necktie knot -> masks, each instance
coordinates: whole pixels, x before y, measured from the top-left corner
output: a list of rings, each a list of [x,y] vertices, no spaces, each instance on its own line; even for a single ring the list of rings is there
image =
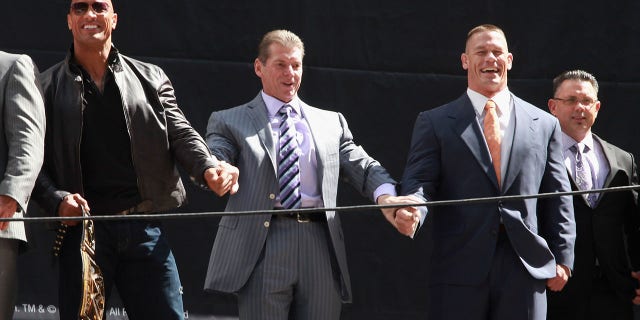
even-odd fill
[[[287,104],[285,104],[279,109],[278,113],[283,117],[287,117],[291,116],[291,113],[293,109],[291,105]]]
[[[484,110],[487,111],[491,111],[489,110],[493,109],[495,110],[497,106],[495,102],[492,100],[488,100],[485,105]]]

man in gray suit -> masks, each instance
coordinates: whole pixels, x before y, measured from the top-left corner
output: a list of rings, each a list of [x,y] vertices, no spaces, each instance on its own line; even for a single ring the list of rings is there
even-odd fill
[[[207,143],[216,157],[238,167],[240,174],[238,192],[229,198],[226,210],[231,211],[335,207],[340,172],[364,195],[380,203],[403,200],[395,198],[394,181],[382,166],[353,141],[345,119],[341,114],[312,107],[303,102],[297,94],[302,79],[304,47],[299,37],[287,30],[275,30],[264,35],[253,69],[262,82],[263,89],[250,103],[211,114],[207,130]],[[314,319],[323,320],[340,318],[341,302],[350,302],[352,298],[344,242],[339,215],[331,210],[317,214],[227,216],[221,219],[212,252],[204,289],[238,294],[240,319]]]
[[[2,117],[0,123],[0,196],[0,218],[22,217],[26,212],[31,192],[43,161],[44,146],[45,114],[41,91],[36,78],[37,70],[29,56],[9,54],[0,51],[0,113]],[[16,259],[21,248],[27,241],[23,222],[0,222],[0,320],[11,319],[13,314],[17,287]]]
[[[535,194],[571,190],[563,162],[560,124],[553,116],[511,94],[507,87],[507,73],[512,67],[513,56],[508,50],[506,38],[502,30],[494,25],[481,25],[468,32],[465,51],[461,56],[462,67],[467,71],[468,89],[460,98],[443,106],[420,113],[415,124],[409,156],[402,183],[402,194],[413,195],[424,201]],[[428,208],[428,215],[432,223],[433,248],[429,293],[430,300],[429,320],[517,319],[546,319],[545,283],[552,290],[561,290],[566,282],[573,263],[573,246],[575,238],[575,226],[570,196],[542,199],[531,199]],[[397,219],[408,213],[399,209]]]

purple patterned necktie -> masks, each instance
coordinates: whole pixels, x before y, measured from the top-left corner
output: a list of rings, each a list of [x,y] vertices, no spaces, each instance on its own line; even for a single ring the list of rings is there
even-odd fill
[[[577,185],[580,190],[589,190],[593,189],[593,182],[590,165],[584,158],[584,154],[590,150],[588,146],[585,145],[583,150],[580,144],[576,144],[569,148],[571,151],[575,153],[575,161],[576,165],[575,170],[575,181]],[[595,193],[592,194],[583,194],[583,196],[589,205],[592,208],[598,195]]]
[[[289,105],[285,105],[279,110],[280,122],[279,155],[278,176],[280,191],[280,201],[284,209],[292,209],[301,207],[300,182],[300,171],[299,162],[300,150],[296,136],[296,132],[294,124],[291,118],[292,107]]]

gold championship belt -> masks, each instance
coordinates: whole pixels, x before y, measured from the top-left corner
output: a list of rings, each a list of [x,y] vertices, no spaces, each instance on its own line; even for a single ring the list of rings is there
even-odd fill
[[[82,220],[82,234],[80,248],[82,263],[83,280],[82,285],[82,299],[79,314],[79,320],[101,320],[104,313],[105,305],[105,295],[104,280],[100,269],[95,260],[95,242],[94,225],[93,220]],[[89,213],[82,207],[83,217],[89,216]]]
[[[105,305],[105,297],[104,280],[100,269],[95,260],[95,237],[93,220],[82,220],[82,230],[80,248],[82,263],[82,288],[81,305],[78,319],[83,320],[101,320],[104,313]],[[53,253],[55,260],[60,256],[64,239],[68,230],[68,225],[61,223],[57,229],[53,247]],[[84,218],[90,214],[81,206]]]

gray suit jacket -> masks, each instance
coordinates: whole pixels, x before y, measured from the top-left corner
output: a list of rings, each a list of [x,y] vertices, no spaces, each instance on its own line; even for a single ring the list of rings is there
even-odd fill
[[[419,115],[415,125],[409,156],[402,183],[402,194],[413,194],[429,201],[517,195],[532,195],[540,193],[570,191],[570,184],[563,162],[561,132],[558,121],[549,114],[514,96],[515,128],[512,147],[503,184],[499,188],[486,143],[469,98],[466,93],[458,99],[438,108],[423,112]],[[542,279],[554,277],[556,272],[556,263],[572,267],[574,258],[575,224],[571,196],[450,206],[432,207],[427,217],[432,219],[434,248],[430,281],[437,283],[468,285],[478,285],[486,278],[491,266],[496,245],[499,223],[503,223],[513,248],[532,277]]]
[[[18,207],[15,217],[21,217],[26,211],[34,183],[43,162],[44,144],[45,114],[41,90],[36,79],[37,70],[29,56],[10,54],[0,51],[0,112],[2,116],[0,124],[0,194],[9,196],[17,201]],[[23,222],[11,222],[7,230],[0,231],[0,238],[18,239],[26,241],[26,237]]]
[[[274,208],[278,191],[276,146],[273,140],[266,107],[260,93],[253,101],[237,107],[213,113],[210,118],[207,130],[207,143],[216,157],[235,165],[240,169],[239,192],[229,198],[226,211],[267,210]],[[339,177],[340,173],[366,197],[371,198],[375,189],[383,183],[395,183],[383,167],[352,141],[352,135],[343,116],[339,113],[318,109],[302,103],[302,111],[309,125],[317,151],[317,171],[325,207],[335,207]],[[221,219],[212,252],[204,289],[226,292],[237,292],[246,282],[254,268],[264,245],[269,228],[271,215],[239,216],[230,215]],[[329,210],[326,214],[333,249],[339,269],[342,299],[346,302],[351,301],[351,293],[344,241],[339,215]]]

